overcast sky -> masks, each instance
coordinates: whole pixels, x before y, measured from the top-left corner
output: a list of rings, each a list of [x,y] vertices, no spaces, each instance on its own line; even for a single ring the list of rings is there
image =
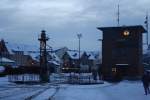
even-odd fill
[[[66,46],[72,49],[78,49],[78,39],[76,34],[80,33],[82,34],[81,43],[81,50],[99,50],[100,46],[100,42],[96,40],[98,40],[102,35],[100,31],[96,29],[96,27],[111,26],[116,26],[117,24],[116,17],[117,12],[117,8],[118,2],[120,5],[120,25],[128,25],[143,24],[145,19],[146,12],[150,10],[150,0],[93,0],[0,0],[0,38],[3,38],[7,40],[7,42],[15,42],[29,44],[38,44],[37,38],[43,28],[51,39],[47,42],[53,47],[61,47]]]

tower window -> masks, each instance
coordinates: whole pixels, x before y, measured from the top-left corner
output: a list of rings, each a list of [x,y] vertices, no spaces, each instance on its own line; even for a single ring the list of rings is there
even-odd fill
[[[124,35],[125,37],[130,35],[130,32],[127,30],[126,29],[123,33],[123,37]]]

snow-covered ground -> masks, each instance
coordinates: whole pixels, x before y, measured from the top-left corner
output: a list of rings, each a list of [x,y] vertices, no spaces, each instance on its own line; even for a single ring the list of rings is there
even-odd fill
[[[30,85],[26,85],[22,84],[23,85],[17,85],[13,83],[9,83],[7,80],[7,77],[3,77],[5,78],[0,78],[0,100],[149,100],[150,98],[150,94],[146,96],[145,94],[144,96],[144,90],[141,82],[139,81],[123,81],[119,83],[109,83],[105,82],[104,84],[90,85],[78,85],[60,84],[53,84],[49,83],[49,84]]]
[[[144,96],[144,91],[141,82],[134,82],[124,81],[116,84],[106,83],[102,85],[103,84],[97,85],[68,85],[67,87],[60,89],[60,90],[55,96],[55,100],[149,100],[150,98],[150,94],[146,96],[145,94]]]
[[[0,77],[0,100],[43,100],[47,99],[51,97],[51,95],[53,95],[57,89],[55,89],[59,86],[57,85],[52,84],[48,83],[50,84],[45,84],[31,85],[27,85],[23,84],[17,85],[18,84],[8,82],[8,77]],[[47,94],[47,98],[46,96]]]

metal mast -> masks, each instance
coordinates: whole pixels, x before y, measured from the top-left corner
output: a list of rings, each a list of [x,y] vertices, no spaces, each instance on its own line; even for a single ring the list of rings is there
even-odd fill
[[[81,49],[80,51],[80,40],[82,36],[82,34],[77,34],[77,36],[79,40],[79,69],[80,67],[81,60],[80,62],[81,59],[80,54]]]
[[[50,39],[47,37],[46,36],[45,30],[42,30],[41,33],[41,38],[40,36],[38,40],[40,41],[40,66],[41,70],[40,75],[40,81],[43,82],[49,82],[49,70],[47,66],[47,57],[46,42]]]
[[[149,34],[148,36],[149,31],[148,27],[149,29],[149,25],[148,21],[149,21],[148,17],[148,13],[146,13],[145,22],[146,29],[147,37],[146,35],[147,42],[146,43],[148,47],[149,43],[148,38]]]
[[[118,4],[117,17],[117,24],[119,27],[120,23],[120,8],[119,4]]]

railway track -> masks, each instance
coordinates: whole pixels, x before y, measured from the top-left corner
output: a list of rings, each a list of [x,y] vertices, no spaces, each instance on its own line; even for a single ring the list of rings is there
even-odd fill
[[[48,90],[49,91],[54,91],[52,92],[48,95],[47,100],[51,100],[55,94],[56,94],[60,87],[59,83],[60,84],[65,83],[65,81],[55,81],[55,82],[43,84],[29,85],[22,84],[22,85],[11,84],[3,85],[0,86],[0,100],[36,100],[36,98],[39,98],[37,97],[43,94]]]

